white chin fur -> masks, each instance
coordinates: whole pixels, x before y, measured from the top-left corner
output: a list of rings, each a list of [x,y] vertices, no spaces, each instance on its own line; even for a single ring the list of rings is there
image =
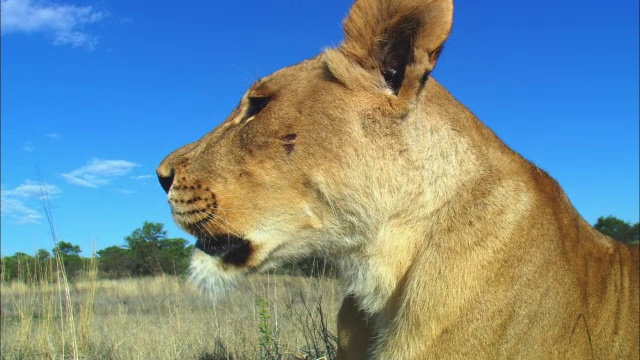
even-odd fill
[[[195,249],[192,255],[189,271],[189,281],[209,295],[214,301],[235,288],[245,271],[226,266],[222,262],[220,258],[210,256],[198,249]]]

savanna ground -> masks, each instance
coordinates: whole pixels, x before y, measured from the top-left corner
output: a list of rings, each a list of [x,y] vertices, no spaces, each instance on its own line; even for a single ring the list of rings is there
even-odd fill
[[[44,274],[32,274],[26,268],[21,281],[1,282],[1,359],[199,359],[206,360],[231,359],[333,359],[335,355],[336,316],[340,305],[341,294],[334,279],[301,277],[267,274],[250,276],[240,284],[237,290],[219,300],[216,304],[182,278],[166,276],[112,280],[96,279],[95,265],[75,281],[67,281],[62,270],[51,268]]]

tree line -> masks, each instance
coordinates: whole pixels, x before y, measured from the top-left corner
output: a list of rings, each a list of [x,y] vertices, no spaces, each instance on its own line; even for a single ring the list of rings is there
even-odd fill
[[[185,238],[168,238],[162,223],[144,222],[142,227],[134,230],[130,235],[124,238],[124,244],[120,246],[111,246],[96,252],[95,257],[80,257],[81,250],[79,246],[60,240],[50,253],[45,249],[39,249],[34,256],[19,252],[12,256],[2,257],[2,280],[40,278],[57,266],[63,265],[68,278],[75,278],[83,272],[89,270],[96,261],[99,276],[105,278],[115,278],[149,276],[163,274],[182,275],[186,273],[189,262],[189,257],[192,247]]]
[[[165,274],[184,276],[188,272],[189,256],[193,247],[184,238],[168,238],[163,223],[144,222],[142,227],[134,230],[130,235],[125,237],[123,246],[111,246],[96,252],[95,257],[88,258],[80,256],[81,250],[79,246],[65,241],[59,241],[51,252],[41,248],[32,256],[21,252],[0,258],[2,281],[42,278],[47,274],[52,274],[55,267],[63,265],[68,278],[73,279],[97,264],[98,276],[104,278],[116,278],[150,276]],[[640,223],[628,223],[613,216],[599,217],[593,228],[621,242],[640,244]],[[278,270],[277,272],[305,276],[336,276],[336,269],[325,260],[317,258],[307,258]]]

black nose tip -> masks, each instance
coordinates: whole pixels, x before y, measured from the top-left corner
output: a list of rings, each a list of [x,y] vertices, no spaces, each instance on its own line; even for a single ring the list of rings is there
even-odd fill
[[[159,173],[157,173],[159,182],[163,189],[168,193],[170,189],[174,179],[175,172],[172,169],[168,175],[163,175]]]

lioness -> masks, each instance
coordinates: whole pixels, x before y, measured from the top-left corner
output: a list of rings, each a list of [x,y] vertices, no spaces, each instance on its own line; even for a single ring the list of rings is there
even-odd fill
[[[623,245],[597,232],[578,214],[558,184],[547,174],[514,152],[430,76],[452,25],[452,0],[357,0],[344,23],[345,39],[340,46],[263,78],[251,87],[225,122],[199,140],[172,152],[156,170],[178,224],[198,238],[191,262],[192,279],[213,294],[226,290],[241,276],[310,255],[326,256],[336,263],[347,295],[338,316],[339,355],[340,359],[495,359],[500,358],[637,359],[639,355],[639,247]]]

